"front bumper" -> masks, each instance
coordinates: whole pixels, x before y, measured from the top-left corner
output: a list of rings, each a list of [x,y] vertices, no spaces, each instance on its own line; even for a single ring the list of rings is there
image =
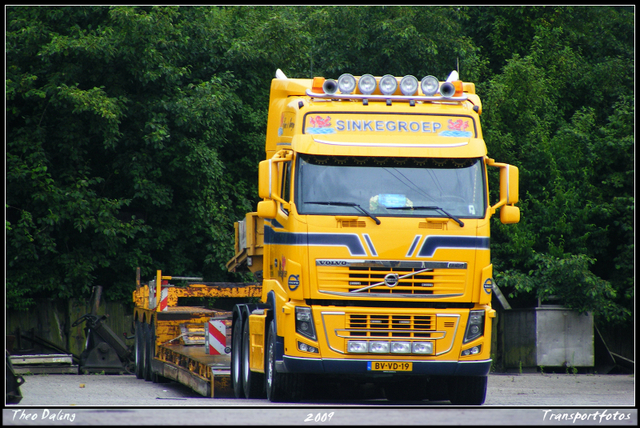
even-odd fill
[[[293,357],[284,355],[282,363],[278,364],[277,370],[282,372],[326,374],[343,374],[366,375],[384,374],[390,372],[373,372],[368,369],[371,360],[363,359],[328,359]],[[410,372],[396,372],[401,374],[414,375],[463,376],[485,376],[489,373],[492,359],[476,361],[412,361],[414,369]]]

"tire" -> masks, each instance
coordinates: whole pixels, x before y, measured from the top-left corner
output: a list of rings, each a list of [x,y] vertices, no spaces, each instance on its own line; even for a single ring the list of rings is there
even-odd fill
[[[289,373],[278,373],[275,368],[276,356],[276,334],[274,322],[271,322],[268,330],[267,349],[265,359],[265,369],[267,398],[272,402],[298,402],[301,398],[302,375]]]
[[[152,345],[154,339],[153,335],[152,326],[149,324],[145,323],[143,328],[145,332],[144,336],[145,338],[145,360],[144,368],[143,372],[145,381],[151,381],[152,377],[151,362],[153,358],[154,347]]]
[[[141,324],[139,320],[135,320],[135,324],[135,374],[137,379],[144,379],[144,360],[145,356],[144,351],[145,346],[144,343],[144,339]]]
[[[231,377],[234,394],[236,398],[245,398],[242,380],[242,317],[238,315],[238,318],[233,321],[232,346],[231,363]]]
[[[245,398],[264,398],[264,374],[250,371],[250,353],[251,349],[250,342],[249,321],[248,317],[243,323],[242,346],[242,382]]]
[[[451,377],[449,385],[449,399],[452,404],[461,405],[482,405],[485,401],[487,385],[487,376],[461,376],[457,377]]]

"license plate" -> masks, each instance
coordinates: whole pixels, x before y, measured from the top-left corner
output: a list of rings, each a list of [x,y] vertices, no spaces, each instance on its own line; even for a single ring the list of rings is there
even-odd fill
[[[371,371],[412,371],[412,362],[385,362],[379,361],[381,362],[368,362],[368,370]]]

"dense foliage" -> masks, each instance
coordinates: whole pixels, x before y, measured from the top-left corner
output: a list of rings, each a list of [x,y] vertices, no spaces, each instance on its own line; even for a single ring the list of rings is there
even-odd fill
[[[566,306],[593,311],[611,321],[629,320],[633,305],[634,131],[634,16],[632,8],[598,7],[46,7],[14,6],[6,9],[6,167],[6,224],[7,306],[26,309],[39,296],[66,298],[88,295],[92,285],[103,285],[109,298],[129,298],[137,265],[146,277],[157,268],[175,275],[200,275],[211,281],[231,279],[224,267],[233,249],[233,223],[256,206],[257,163],[264,157],[264,136],[270,80],[279,67],[290,77],[339,76],[342,72],[446,77],[456,67],[464,80],[475,82],[483,103],[484,135],[491,157],[520,167],[522,222],[504,227],[494,218],[492,244],[496,280],[516,304],[557,295]]]

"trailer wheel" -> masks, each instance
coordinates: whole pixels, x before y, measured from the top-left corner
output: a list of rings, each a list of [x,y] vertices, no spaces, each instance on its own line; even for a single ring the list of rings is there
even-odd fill
[[[137,379],[144,379],[143,369],[144,371],[144,357],[145,359],[144,350],[144,339],[141,324],[139,320],[136,320],[135,323],[135,374]]]
[[[265,364],[266,386],[267,398],[273,402],[298,402],[301,398],[301,391],[302,375],[290,373],[278,373],[275,368],[276,356],[276,332],[273,320],[270,324],[268,333],[266,359]]]
[[[231,359],[231,377],[235,398],[245,398],[244,393],[242,379],[242,323],[242,319],[240,315],[233,322],[232,344]]]
[[[250,371],[250,356],[251,348],[250,343],[249,320],[248,317],[244,322],[242,340],[242,381],[245,398],[264,398],[264,374]]]
[[[456,376],[450,378],[449,387],[449,399],[452,404],[461,405],[482,405],[485,401],[487,385],[487,376]]]

